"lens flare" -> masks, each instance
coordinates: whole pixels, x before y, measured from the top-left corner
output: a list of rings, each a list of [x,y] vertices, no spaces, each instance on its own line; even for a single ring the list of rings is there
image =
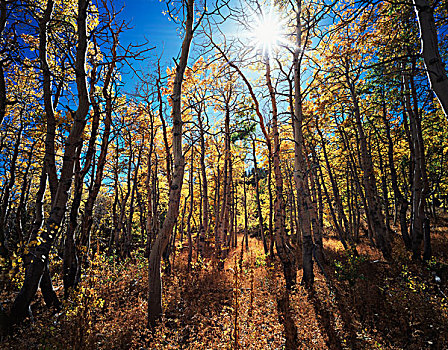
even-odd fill
[[[284,36],[285,34],[285,22],[275,10],[275,9],[272,3],[271,6],[266,10],[261,10],[261,14],[254,16],[253,24],[251,26],[251,32],[249,36],[251,40],[251,46],[254,47],[257,52],[261,51],[263,57],[272,57],[274,50],[281,45],[291,45]]]

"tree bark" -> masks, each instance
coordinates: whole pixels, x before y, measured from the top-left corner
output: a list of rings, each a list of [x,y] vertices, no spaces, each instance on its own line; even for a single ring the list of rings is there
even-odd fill
[[[442,60],[439,50],[438,36],[434,16],[434,9],[428,0],[413,0],[413,2],[419,25],[420,30],[421,48],[421,53],[424,59],[426,69],[431,88],[435,93],[439,101],[446,118],[448,118],[448,79],[444,63]]]
[[[15,229],[17,241],[21,243],[25,243],[26,238],[24,232],[26,225],[27,220],[26,215],[26,203],[28,203],[29,188],[30,188],[32,181],[32,177],[28,178],[31,166],[32,166],[34,153],[33,152],[34,148],[38,141],[35,141],[31,146],[28,157],[28,161],[23,177],[21,187],[19,202],[16,211],[15,225]]]
[[[209,209],[208,186],[206,169],[205,158],[206,151],[205,140],[205,134],[202,117],[200,111],[198,115],[198,120],[200,131],[200,160],[202,184],[202,210],[201,225],[200,227],[198,252],[202,257],[204,253],[203,251],[205,241],[208,237],[209,233]]]
[[[348,84],[353,105],[353,111],[359,136],[361,165],[363,172],[363,181],[365,189],[365,194],[367,201],[367,214],[370,218],[377,248],[381,250],[381,251],[385,259],[391,259],[391,246],[389,234],[385,225],[385,218],[379,205],[379,198],[377,190],[375,177],[372,160],[369,154],[367,146],[367,140],[362,123],[359,104],[354,82],[350,79],[349,72],[348,62],[346,62],[345,73],[346,83]]]
[[[261,209],[260,194],[259,182],[258,173],[258,169],[256,157],[255,140],[252,140],[252,150],[254,166],[254,173],[255,189],[257,209],[258,218],[259,224],[260,236],[262,240],[265,254],[267,255],[269,250],[268,249],[266,238],[264,230],[264,222],[262,213]]]
[[[65,143],[63,162],[56,193],[50,213],[46,223],[46,229],[41,234],[42,244],[31,248],[33,258],[26,269],[24,283],[12,306],[10,314],[10,324],[14,324],[20,321],[27,316],[28,310],[31,302],[36,292],[45,267],[48,261],[48,256],[56,235],[66,211],[66,206],[73,176],[73,167],[75,159],[75,152],[80,142],[85,127],[89,104],[86,80],[85,63],[85,59],[87,47],[87,9],[89,4],[89,0],[78,0],[78,6],[77,23],[78,41],[75,65],[76,81],[79,103],[78,108],[74,114],[74,122]]]
[[[49,0],[41,18],[39,21],[39,56],[43,77],[43,90],[44,106],[47,124],[47,128],[45,140],[45,151],[44,162],[46,169],[48,178],[52,201],[55,197],[58,184],[55,159],[55,139],[56,125],[54,113],[54,107],[52,99],[51,77],[51,73],[48,62],[47,55],[48,26],[52,18],[54,4],[54,0]]]
[[[166,159],[165,157],[167,178],[168,186],[171,186],[171,182],[172,180],[171,176],[172,170],[172,163],[170,149],[168,141],[168,137],[167,132],[166,123],[163,110],[163,101],[161,91],[162,91],[161,82],[160,62],[158,62],[158,79],[156,80],[157,94],[158,101],[159,107],[159,117],[162,124],[163,139],[164,141]]]
[[[156,238],[150,253],[148,274],[149,278],[148,305],[148,326],[153,327],[156,321],[162,314],[162,285],[160,275],[160,264],[161,256],[167,245],[172,231],[177,219],[179,212],[179,205],[183,180],[185,162],[182,150],[182,113],[181,109],[182,85],[185,70],[187,65],[191,42],[193,37],[194,7],[194,0],[188,0],[186,8],[186,17],[185,30],[180,59],[176,69],[176,74],[173,87],[172,102],[172,115],[173,125],[172,134],[173,160],[174,166],[172,180],[170,185],[168,209],[164,222]]]
[[[142,139],[142,142],[139,148],[137,159],[137,162],[134,168],[134,174],[133,178],[132,183],[131,197],[129,205],[129,214],[127,220],[126,233],[124,243],[124,250],[123,248],[124,257],[130,257],[130,254],[132,246],[132,227],[133,217],[135,209],[135,201],[136,193],[138,185],[138,175],[140,168],[143,147],[144,143],[144,139]]]
[[[246,172],[244,168],[243,177],[243,196],[244,216],[244,230],[245,244],[245,248],[247,252],[248,250],[248,220],[247,201],[246,181]]]
[[[147,175],[145,184],[147,193],[147,202],[146,209],[147,207],[146,222],[146,239],[147,239],[145,251],[145,256],[149,258],[150,251],[153,238],[152,231],[153,223],[153,204],[154,198],[153,194],[152,177],[152,160],[154,145],[154,117],[152,113],[149,113],[150,121],[150,136],[148,153],[147,158]]]
[[[313,253],[314,243],[312,238],[310,213],[311,207],[311,203],[308,181],[308,170],[306,164],[304,145],[303,130],[302,128],[303,120],[301,82],[301,67],[302,31],[301,17],[302,13],[302,0],[297,0],[298,7],[296,15],[296,47],[293,57],[294,79],[294,110],[293,121],[294,143],[294,177],[296,185],[297,196],[299,204],[298,212],[302,235],[302,256],[303,274],[302,283],[308,286],[312,285],[314,281],[313,260]]]
[[[94,205],[102,184],[104,169],[110,140],[109,139],[111,131],[113,107],[112,104],[112,98],[110,91],[109,91],[117,59],[117,54],[116,49],[118,45],[118,35],[113,35],[112,55],[112,59],[108,66],[102,89],[102,94],[105,101],[105,107],[104,128],[102,134],[100,153],[98,157],[93,187],[89,191],[88,197],[85,206],[81,224],[80,243],[84,247],[88,246],[90,232],[93,222],[93,211]],[[100,103],[91,96],[91,100],[94,113],[100,114]]]
[[[399,209],[399,220],[401,233],[406,249],[411,250],[411,240],[408,233],[407,217],[408,203],[401,191],[398,184],[398,178],[395,166],[394,158],[393,145],[393,141],[391,136],[389,119],[387,119],[385,107],[385,102],[383,108],[382,118],[386,133],[387,145],[388,160],[391,176],[392,188],[394,192],[395,200],[398,205]]]
[[[280,137],[278,123],[278,114],[275,93],[271,80],[271,74],[269,58],[266,54],[265,60],[266,72],[266,82],[270,96],[272,111],[272,116],[273,150],[270,150],[273,161],[275,188],[274,213],[274,232],[273,232],[277,253],[282,264],[287,290],[291,289],[296,283],[296,262],[294,249],[290,245],[290,243],[285,231],[285,215],[285,202],[283,196],[283,180],[280,163]]]
[[[313,237],[315,245],[314,247],[315,251],[315,256],[321,265],[325,264],[324,263],[323,243],[322,238],[322,231],[323,227],[320,222],[319,217],[319,211],[318,204],[319,200],[317,187],[319,183],[318,180],[318,176],[317,172],[318,166],[315,162],[315,164],[311,164],[310,169],[311,194],[312,196],[312,213],[311,217],[313,232]],[[313,157],[313,162],[317,161],[317,157]]]
[[[6,114],[7,97],[6,88],[6,79],[4,69],[4,64],[3,59],[0,63],[0,125],[2,125],[4,119]],[[0,0],[0,35],[3,41],[4,36],[4,32],[6,25],[8,17],[8,0]]]
[[[187,229],[188,247],[187,268],[189,273],[191,270],[191,266],[193,251],[193,246],[191,224],[191,220],[193,215],[194,195],[193,181],[194,179],[194,149],[192,146],[191,151],[191,160],[189,172],[190,172],[189,177],[189,193],[190,199],[189,208],[189,212],[187,220]]]
[[[218,259],[218,267],[220,270],[224,268],[224,260],[227,255],[229,247],[229,233],[230,223],[231,197],[231,164],[230,141],[230,110],[229,106],[231,93],[230,91],[227,96],[224,96],[226,106],[225,111],[224,140],[224,158],[223,181],[223,196],[222,209],[220,212],[218,232],[219,237],[219,241],[221,244],[221,253]]]
[[[22,137],[22,133],[24,126],[23,122],[20,120],[20,125],[15,143],[14,144],[13,154],[12,155],[10,165],[10,175],[9,180],[4,189],[3,194],[1,198],[0,213],[0,257],[7,258],[8,256],[8,242],[7,238],[5,234],[7,223],[8,212],[10,201],[10,194],[15,182],[16,176],[16,172],[17,160]]]
[[[411,234],[413,259],[420,260],[421,258],[422,241],[425,240],[425,250],[424,259],[430,259],[431,254],[429,228],[429,218],[426,214],[426,202],[429,191],[426,169],[425,152],[422,133],[421,118],[418,106],[418,100],[414,82],[413,76],[408,74],[404,74],[404,85],[406,90],[405,97],[408,109],[410,130],[414,153],[413,164],[412,201]],[[415,71],[415,60],[412,66],[412,75]],[[410,101],[410,93],[412,96],[412,105]]]

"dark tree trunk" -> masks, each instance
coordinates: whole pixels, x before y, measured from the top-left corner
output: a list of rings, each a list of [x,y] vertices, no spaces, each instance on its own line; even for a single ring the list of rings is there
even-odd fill
[[[198,114],[198,119],[200,130],[200,150],[201,148],[200,157],[202,194],[201,195],[202,209],[201,224],[200,229],[199,236],[198,255],[199,253],[202,257],[204,253],[203,251],[205,241],[208,237],[209,233],[209,209],[208,186],[205,159],[206,150],[205,141],[205,132],[203,124],[202,117],[201,113]]]
[[[89,0],[78,0],[78,7],[77,22],[78,42],[75,66],[77,91],[79,103],[77,111],[74,114],[74,122],[65,143],[63,162],[59,180],[51,211],[46,223],[46,229],[41,234],[42,244],[31,248],[31,253],[33,257],[30,263],[26,268],[24,283],[12,306],[10,314],[10,323],[13,324],[18,322],[27,316],[30,304],[34,297],[49,257],[49,253],[66,211],[66,206],[73,176],[73,168],[76,150],[80,143],[81,139],[86,123],[86,118],[89,108],[89,103],[86,80],[85,63],[85,59],[87,47],[87,9],[89,4]],[[52,7],[51,3],[51,7],[47,5],[46,13],[51,17]]]
[[[273,232],[277,253],[283,266],[283,270],[287,289],[291,289],[296,283],[296,273],[297,269],[294,249],[290,245],[290,243],[285,231],[285,220],[286,216],[285,207],[285,202],[283,196],[283,177],[281,172],[280,159],[280,134],[278,124],[278,119],[277,104],[274,89],[272,85],[269,59],[267,55],[265,58],[266,72],[266,83],[269,90],[272,109],[272,118],[273,146],[273,150],[269,149],[271,155],[273,159],[274,176],[275,184],[274,219],[274,232]]]
[[[252,140],[252,150],[254,166],[254,172],[255,190],[256,198],[257,210],[259,225],[260,234],[263,244],[265,254],[268,254],[268,249],[267,242],[264,230],[263,216],[262,215],[260,197],[260,192],[258,174],[258,169],[256,157],[255,140]]]
[[[172,137],[174,170],[170,186],[168,209],[164,222],[156,238],[150,253],[149,261],[148,280],[149,284],[148,297],[148,326],[154,327],[156,320],[162,315],[162,286],[160,272],[160,264],[161,256],[167,245],[174,226],[176,223],[179,211],[179,205],[183,180],[185,162],[182,150],[182,109],[181,111],[182,84],[185,70],[187,66],[190,46],[193,36],[194,8],[194,0],[188,0],[186,7],[186,16],[185,31],[179,63],[176,68],[176,73],[173,86],[172,103],[173,136]]]
[[[394,158],[393,145],[393,141],[391,136],[389,119],[388,121],[386,114],[385,103],[383,103],[383,111],[382,115],[383,123],[385,128],[387,141],[388,159],[389,166],[391,177],[392,188],[394,192],[395,200],[399,209],[399,220],[401,233],[405,246],[407,250],[411,250],[412,243],[408,233],[407,217],[408,203],[401,191],[398,184],[398,178],[395,166]],[[403,118],[406,118],[406,115],[404,114]]]
[[[372,160],[369,154],[368,149],[367,140],[362,123],[358,98],[356,91],[355,84],[350,78],[348,62],[346,62],[345,72],[346,82],[348,84],[353,105],[353,109],[358,135],[359,133],[361,167],[363,171],[363,182],[365,190],[365,194],[367,201],[367,214],[370,219],[374,233],[376,245],[386,259],[391,259],[391,244],[389,234],[385,225],[385,218],[379,205],[379,197],[377,191],[374,170]]]
[[[294,79],[294,113],[293,118],[294,148],[294,177],[296,185],[297,196],[299,204],[299,219],[302,235],[302,254],[303,274],[302,283],[308,286],[312,285],[314,281],[313,258],[314,243],[312,237],[311,220],[310,216],[311,204],[311,200],[309,191],[308,176],[309,169],[307,169],[305,152],[304,148],[303,125],[304,117],[302,109],[301,70],[301,58],[304,56],[300,54],[303,47],[302,40],[302,25],[301,21],[302,11],[302,1],[298,0],[297,4],[298,6],[296,14],[296,46],[293,57]]]
[[[9,170],[10,174],[9,180],[4,189],[3,194],[1,198],[0,215],[0,257],[6,259],[8,256],[8,242],[5,233],[7,224],[8,212],[10,201],[10,194],[13,187],[15,183],[16,177],[16,172],[17,160],[19,152],[24,124],[20,120],[20,126],[18,131],[17,138],[15,142]]]
[[[430,245],[429,224],[429,218],[426,214],[426,203],[429,189],[426,171],[425,151],[422,133],[421,118],[418,106],[418,100],[414,82],[413,74],[415,71],[415,61],[413,61],[411,75],[405,74],[404,79],[405,90],[408,90],[405,94],[405,98],[409,116],[410,132],[413,144],[414,155],[413,164],[412,201],[411,234],[413,259],[419,260],[421,257],[422,241],[426,240],[425,245],[426,255],[423,257],[429,259],[431,251]],[[410,103],[409,89],[412,96],[412,105]]]
[[[194,149],[192,146],[191,151],[191,160],[189,172],[189,193],[190,199],[189,208],[189,212],[187,220],[187,227],[188,249],[188,255],[187,262],[188,272],[192,271],[191,270],[191,266],[193,251],[193,244],[192,237],[191,220],[193,215],[194,207],[193,209],[194,199],[194,190],[193,186],[194,174]]]
[[[427,73],[430,82],[431,88],[437,96],[446,118],[448,118],[448,79],[446,71],[445,64],[442,59],[439,50],[438,35],[434,17],[435,4],[432,5],[428,0],[413,0],[413,2],[419,25],[421,44],[421,54],[424,60]]]

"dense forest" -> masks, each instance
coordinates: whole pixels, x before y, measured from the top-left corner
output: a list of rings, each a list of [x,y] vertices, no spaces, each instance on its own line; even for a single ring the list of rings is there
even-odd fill
[[[147,41],[124,44],[123,35],[134,29],[118,3],[112,0],[0,0],[0,349],[448,349],[448,97],[448,3],[444,0],[327,0],[178,0],[166,1],[164,16],[177,26],[178,56],[165,58],[151,43],[151,32],[146,33]]]

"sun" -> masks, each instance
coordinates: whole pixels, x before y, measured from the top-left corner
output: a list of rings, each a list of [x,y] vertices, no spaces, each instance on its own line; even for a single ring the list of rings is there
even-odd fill
[[[273,50],[281,40],[281,31],[279,27],[277,22],[270,11],[270,13],[260,16],[257,20],[254,27],[253,34],[253,38],[256,45],[257,49],[262,49],[263,55],[267,53],[271,56]]]
[[[263,57],[271,57],[275,49],[282,44],[286,44],[288,43],[284,36],[284,30],[285,24],[278,13],[277,14],[272,4],[267,10],[262,10],[261,14],[254,16],[253,24],[250,25],[251,32],[249,36],[252,40],[251,45],[257,52],[261,51]]]

